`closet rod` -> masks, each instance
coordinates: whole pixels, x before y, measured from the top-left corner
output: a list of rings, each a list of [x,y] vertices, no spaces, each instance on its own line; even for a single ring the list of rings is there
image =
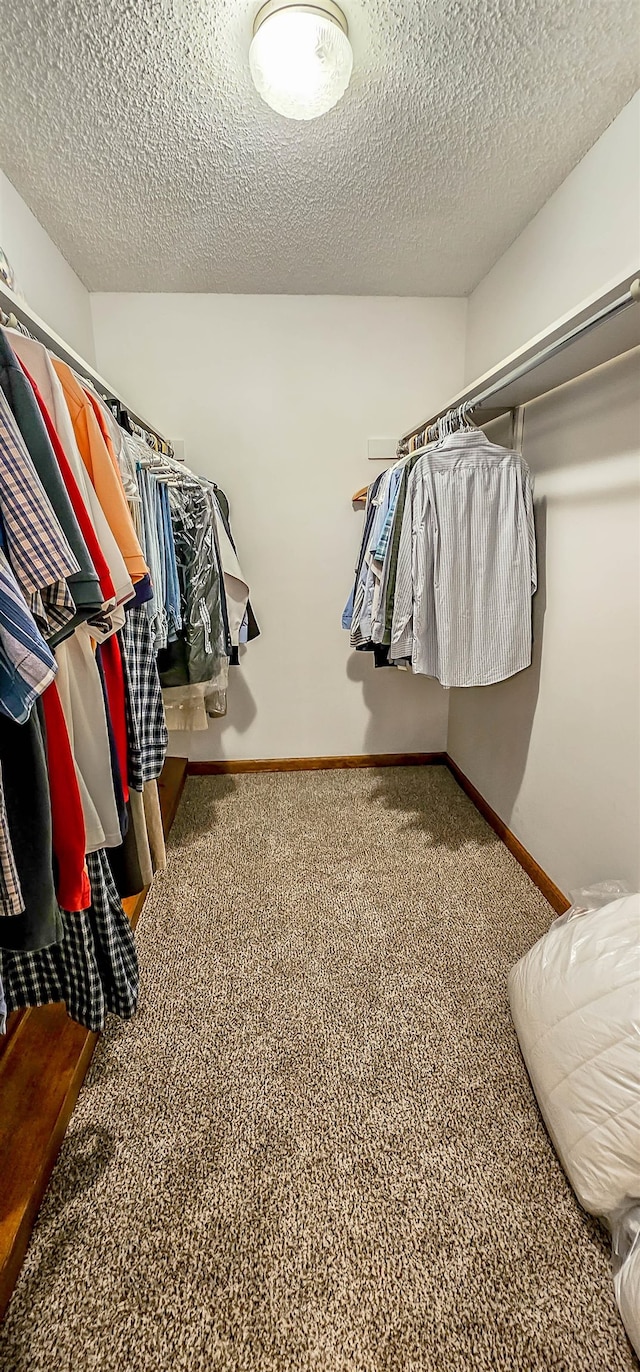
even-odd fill
[[[121,408],[125,410],[134,424],[148,432],[172,449],[171,444],[158,429],[139,416],[121,397],[118,391],[108,382],[69,345],[57,334],[8,287],[4,281],[0,280],[0,307],[6,315],[13,315],[27,329],[30,334],[100,391],[104,398],[117,401]]]
[[[410,440],[436,424],[439,418],[463,404],[470,412],[485,405],[523,377],[554,358],[603,323],[640,301],[640,277],[631,282],[628,290],[588,317],[493,383],[482,390],[474,393],[473,389],[436,413],[432,418],[403,435],[399,447],[404,447]]]

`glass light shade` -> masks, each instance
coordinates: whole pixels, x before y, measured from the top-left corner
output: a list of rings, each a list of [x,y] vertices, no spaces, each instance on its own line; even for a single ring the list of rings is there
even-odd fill
[[[329,15],[302,7],[291,6],[276,10],[267,15],[254,34],[249,55],[251,73],[258,92],[268,105],[285,117],[300,120],[310,120],[322,115],[336,104],[347,89],[352,74],[353,54],[347,34],[336,20]]]

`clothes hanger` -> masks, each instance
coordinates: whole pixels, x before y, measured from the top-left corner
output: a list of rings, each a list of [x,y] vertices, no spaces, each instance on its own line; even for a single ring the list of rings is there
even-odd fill
[[[472,419],[472,415],[474,406],[471,402],[464,402],[459,408],[459,425],[460,429],[466,432],[471,432],[475,431],[479,428]]]
[[[148,457],[140,456],[140,465],[147,467],[157,476],[171,485],[195,486],[212,485],[206,478],[200,478],[188,468],[186,464],[167,454],[161,454],[150,449]]]
[[[474,406],[470,401],[442,414],[435,422],[413,438],[408,444],[400,444],[398,448],[398,457],[421,455],[431,444],[442,442],[443,439],[457,431],[464,432],[476,431],[478,427],[471,418]]]
[[[23,323],[17,318],[13,312],[6,315],[0,310],[1,322],[5,327],[15,331],[35,342],[38,341]]]
[[[367,498],[369,488],[368,486],[364,486],[354,493],[352,497],[352,504],[365,503]]]

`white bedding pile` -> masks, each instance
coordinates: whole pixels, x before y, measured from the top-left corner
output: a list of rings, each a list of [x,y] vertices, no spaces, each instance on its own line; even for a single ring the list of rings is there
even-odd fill
[[[612,1229],[621,1264],[615,1276],[616,1295],[629,1337],[640,1355],[640,894],[616,900],[600,909],[559,920],[510,972],[509,989],[512,1013],[521,1048],[547,1128],[578,1199],[586,1210],[605,1219]]]

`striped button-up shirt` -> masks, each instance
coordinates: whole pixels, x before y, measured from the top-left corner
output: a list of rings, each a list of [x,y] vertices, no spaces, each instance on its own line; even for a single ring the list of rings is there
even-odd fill
[[[56,659],[42,637],[28,608],[4,553],[0,549],[0,710],[20,725],[28,719],[34,703],[52,681],[57,671]]]
[[[519,672],[531,662],[531,598],[537,583],[532,479],[522,455],[490,443],[481,431],[452,434],[419,458],[409,480],[399,546],[390,655],[392,660],[410,659],[413,671],[435,677],[446,687],[486,686]]]

